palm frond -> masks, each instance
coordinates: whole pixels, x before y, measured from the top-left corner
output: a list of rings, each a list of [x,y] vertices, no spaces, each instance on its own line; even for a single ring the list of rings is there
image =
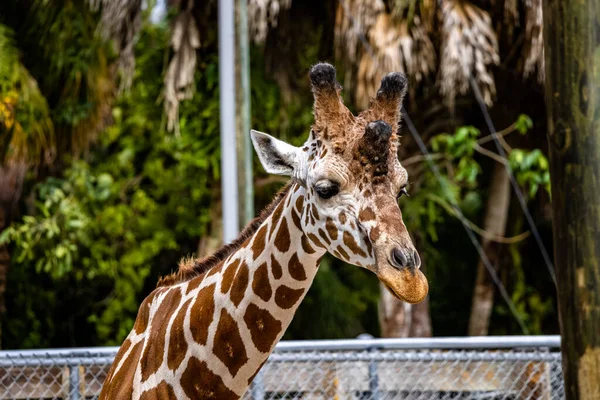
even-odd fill
[[[359,47],[359,42],[362,35],[365,35],[377,21],[380,13],[385,11],[385,6],[382,0],[342,0],[337,9],[335,29],[335,50],[338,58],[354,64],[359,58],[361,53]]]
[[[542,0],[525,0],[525,44],[523,52],[523,73],[526,78],[533,74],[537,69],[537,78],[538,82],[543,83],[545,78],[545,74],[543,32],[543,17]]]
[[[127,89],[131,86],[135,69],[135,59],[134,48],[136,36],[141,28],[142,22],[142,0],[122,0],[118,1],[104,0],[88,0],[92,10],[96,10],[101,9],[100,29],[103,37],[108,40],[113,40],[117,46],[119,56],[117,64],[121,77],[119,91]]]
[[[193,94],[194,84],[194,73],[196,68],[197,58],[196,51],[200,46],[200,34],[192,13],[193,2],[190,1],[187,8],[181,11],[174,21],[172,29],[171,43],[174,53],[169,65],[164,80],[165,109],[167,116],[167,126],[168,130],[178,129],[177,119],[180,101],[191,98]]]
[[[383,75],[390,71],[403,72],[417,82],[419,82],[436,69],[436,55],[435,50],[418,16],[414,16],[410,28],[408,20],[396,21],[390,14],[383,12],[379,14],[375,25],[370,29],[368,38],[372,49],[372,53],[363,50],[358,69],[356,88],[356,97],[357,105],[363,108],[368,107],[369,97],[376,93]]]
[[[270,28],[276,27],[278,18],[280,12],[287,9],[291,6],[292,0],[248,0],[248,18],[250,37],[255,43],[263,43]]]
[[[115,94],[112,50],[109,42],[103,39],[98,31],[98,17],[94,12],[83,6],[85,2],[65,1],[53,7],[48,7],[46,0],[36,0],[31,7],[31,26],[35,28],[36,44],[42,51],[41,58],[45,64],[31,71],[39,79],[45,95],[52,110],[54,125],[57,132],[57,146],[73,152],[76,156],[87,149],[110,120],[112,102]]]
[[[50,111],[46,99],[41,92],[36,81],[20,61],[19,52],[15,44],[12,31],[0,23],[0,165],[17,164],[35,164],[52,161],[55,150],[55,142],[54,129],[50,115]]]
[[[441,3],[442,21],[442,48],[440,60],[440,74],[439,79],[442,93],[445,97],[448,105],[452,109],[457,95],[467,93],[469,89],[469,81],[471,74],[481,90],[486,104],[491,105],[496,92],[494,79],[491,68],[499,63],[498,44],[489,14],[481,9],[467,2],[459,0],[448,0]]]

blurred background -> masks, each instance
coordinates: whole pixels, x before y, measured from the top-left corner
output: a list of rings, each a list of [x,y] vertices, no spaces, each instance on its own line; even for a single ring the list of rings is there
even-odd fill
[[[423,259],[423,268],[431,283],[428,301],[412,306],[396,301],[380,288],[375,275],[327,256],[284,339],[348,338],[365,332],[377,337],[448,336],[503,334],[558,334],[556,289],[547,253],[553,254],[546,130],[541,0],[236,0],[237,24],[236,74],[249,78],[249,86],[238,86],[237,110],[251,127],[299,146],[307,138],[312,120],[312,99],[307,74],[311,65],[322,60],[336,64],[346,103],[353,112],[365,108],[386,72],[402,71],[411,82],[404,106],[414,125],[403,124],[400,157],[410,176],[410,197],[400,199],[404,220]],[[182,255],[205,255],[219,247],[222,235],[218,4],[216,0],[3,0],[0,5],[0,331],[2,349],[119,345],[132,327],[140,302],[155,287],[158,277],[173,271]],[[242,223],[266,204],[286,180],[265,174],[256,157],[249,159],[247,149],[237,150],[241,165],[253,165],[252,182],[243,182],[241,216]],[[498,131],[501,155],[490,133],[486,111]],[[422,139],[430,158],[425,156],[416,138]],[[512,188],[507,164],[519,191]]]

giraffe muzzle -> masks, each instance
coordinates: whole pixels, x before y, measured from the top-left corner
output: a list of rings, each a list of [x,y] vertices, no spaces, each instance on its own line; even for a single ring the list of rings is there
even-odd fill
[[[394,295],[399,299],[408,303],[414,304],[422,301],[427,296],[429,288],[427,279],[420,270],[421,260],[415,248],[411,246],[402,246],[394,245],[387,253],[387,257],[383,256],[386,253],[379,253],[384,257],[379,258],[376,267],[374,271],[380,280],[390,291]]]
[[[409,248],[403,249],[397,247],[392,250],[390,259],[390,263],[395,267],[399,269],[410,268],[420,268],[421,262],[420,258],[417,251],[413,248]]]

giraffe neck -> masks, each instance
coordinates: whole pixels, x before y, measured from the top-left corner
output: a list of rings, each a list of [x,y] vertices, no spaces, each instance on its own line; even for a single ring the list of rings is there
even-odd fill
[[[224,261],[203,275],[174,286],[158,288],[145,302],[150,314],[147,328],[143,334],[143,348],[134,380],[142,384],[133,387],[133,399],[167,385],[177,398],[199,398],[236,399],[241,397],[286,330],[317,272],[319,262],[326,250],[310,241],[303,230],[301,221],[304,208],[305,189],[295,185],[260,226],[254,235]],[[138,331],[135,326],[130,338],[135,343]]]
[[[230,400],[239,399],[286,330],[316,274],[319,262],[326,250],[313,234],[304,232],[302,222],[309,213],[304,203],[305,189],[295,184],[256,231],[236,252],[204,274],[179,284],[159,287],[147,297],[141,305],[134,327],[120,349],[104,384],[100,399],[126,398],[146,400],[168,398],[185,399],[192,398]]]
[[[208,341],[213,343],[212,352],[220,362],[214,361],[224,379],[225,384],[241,396],[256,373],[269,356],[291,322],[298,307],[312,283],[317,272],[319,262],[326,250],[315,246],[304,232],[301,224],[305,191],[301,186],[295,185],[250,239],[236,252],[226,260],[219,272],[206,278],[205,287],[215,282],[215,307],[214,322],[210,325]]]

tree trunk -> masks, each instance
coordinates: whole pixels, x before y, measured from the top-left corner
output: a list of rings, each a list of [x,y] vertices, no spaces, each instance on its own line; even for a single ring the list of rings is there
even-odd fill
[[[428,296],[420,303],[412,305],[397,299],[383,284],[380,284],[380,295],[378,313],[381,333],[381,337],[393,338],[412,337],[432,337],[432,328],[429,310],[429,298]],[[426,261],[423,254],[421,254],[422,270]],[[418,243],[419,239],[418,235],[414,237],[415,245],[419,248]]]
[[[427,297],[420,303],[413,305],[399,300],[382,284],[380,284],[379,318],[381,333],[381,337],[392,338],[415,337],[431,337],[432,333],[429,311],[429,302]]]
[[[555,253],[565,388],[566,398],[570,400],[581,399],[600,399],[600,157],[600,0],[561,1],[557,0],[544,0],[544,39],[546,63],[546,101],[548,109],[548,136],[551,170]]]
[[[21,195],[23,182],[26,171],[26,166],[22,163],[12,163],[8,165],[0,166],[0,232],[6,228],[10,223]],[[10,253],[7,245],[0,245],[0,316],[2,316],[6,310],[5,301],[5,293],[7,282],[7,278],[10,265]],[[2,341],[2,327],[0,323],[0,349]]]
[[[410,332],[412,311],[412,306],[409,304],[399,300],[389,291],[385,285],[380,283],[379,318],[381,333],[381,337],[392,338],[397,338],[408,337]]]
[[[484,229],[497,236],[504,236],[510,203],[510,181],[504,165],[497,162],[494,166],[484,222]],[[477,273],[473,296],[471,312],[469,321],[468,336],[483,336],[488,335],[489,323],[493,305],[495,287],[483,262],[480,258],[477,268]],[[501,244],[493,242],[484,238],[481,243],[485,253],[491,264],[497,268]]]

